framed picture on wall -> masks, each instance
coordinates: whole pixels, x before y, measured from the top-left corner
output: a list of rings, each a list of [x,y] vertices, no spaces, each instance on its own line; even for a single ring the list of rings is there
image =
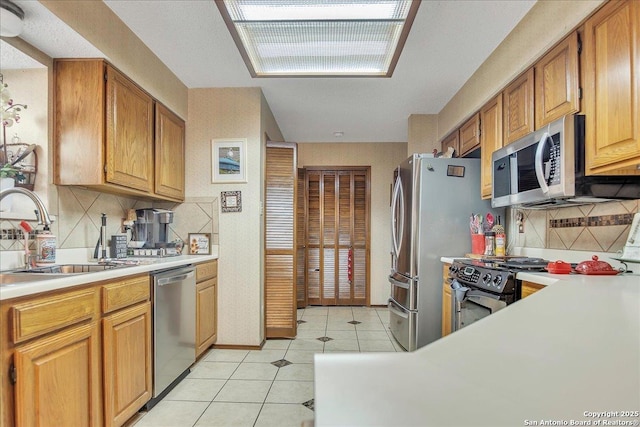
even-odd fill
[[[207,255],[211,253],[211,233],[188,233],[188,247],[189,249],[188,254],[193,255],[199,255],[203,254]]]
[[[238,139],[229,138],[225,139],[212,139],[212,183],[247,183],[246,166],[246,139]]]

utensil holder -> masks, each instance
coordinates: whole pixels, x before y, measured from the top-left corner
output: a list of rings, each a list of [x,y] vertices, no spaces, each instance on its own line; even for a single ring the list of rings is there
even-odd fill
[[[485,236],[482,234],[471,234],[471,243],[472,251],[470,251],[474,254],[484,254],[485,250]]]

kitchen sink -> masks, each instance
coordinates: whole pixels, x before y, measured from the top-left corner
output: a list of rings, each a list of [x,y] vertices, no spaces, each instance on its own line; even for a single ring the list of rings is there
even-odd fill
[[[30,269],[22,269],[7,271],[0,273],[0,286],[12,285],[27,282],[52,279],[72,275],[99,272],[116,268],[121,268],[131,266],[136,264],[116,263],[118,264],[57,264],[49,266],[37,267]]]

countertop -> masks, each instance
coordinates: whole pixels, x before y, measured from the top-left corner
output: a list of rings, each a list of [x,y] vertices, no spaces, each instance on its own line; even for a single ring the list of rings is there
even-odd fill
[[[540,425],[548,421],[560,423],[546,425],[571,425],[572,420],[591,421],[591,425],[638,425],[640,406],[640,275],[605,276],[551,275],[540,273],[525,273],[527,280],[549,285],[536,293],[480,321],[411,353],[355,353],[315,354],[315,423],[316,427],[335,426],[513,426]],[[608,416],[591,414],[612,411]]]
[[[22,282],[10,285],[2,285],[0,288],[0,301],[49,291],[70,288],[79,285],[100,281],[116,279],[120,277],[161,270],[218,259],[218,253],[217,246],[213,246],[211,255],[184,255],[161,258],[127,258],[138,260],[142,263],[138,265],[110,269],[98,272],[75,274],[70,274],[63,277],[44,280],[38,280],[31,282]],[[89,264],[92,262],[75,260],[74,263]]]

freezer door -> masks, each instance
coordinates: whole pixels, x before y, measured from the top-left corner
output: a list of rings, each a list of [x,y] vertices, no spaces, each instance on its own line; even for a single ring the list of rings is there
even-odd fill
[[[408,351],[414,351],[417,347],[417,336],[416,329],[418,312],[408,310],[399,304],[391,298],[388,303],[388,305],[390,316],[390,329],[394,337],[403,348]]]
[[[418,281],[408,278],[397,273],[393,272],[388,278],[391,285],[391,298],[404,307],[410,310],[417,310],[417,293]]]
[[[412,212],[412,203],[414,191],[414,173],[415,157],[412,156],[398,166],[394,172],[394,179],[391,208],[392,224],[392,249],[393,269],[398,272],[406,276],[412,277],[415,273],[415,266],[412,270],[412,250],[413,222],[416,218]]]

